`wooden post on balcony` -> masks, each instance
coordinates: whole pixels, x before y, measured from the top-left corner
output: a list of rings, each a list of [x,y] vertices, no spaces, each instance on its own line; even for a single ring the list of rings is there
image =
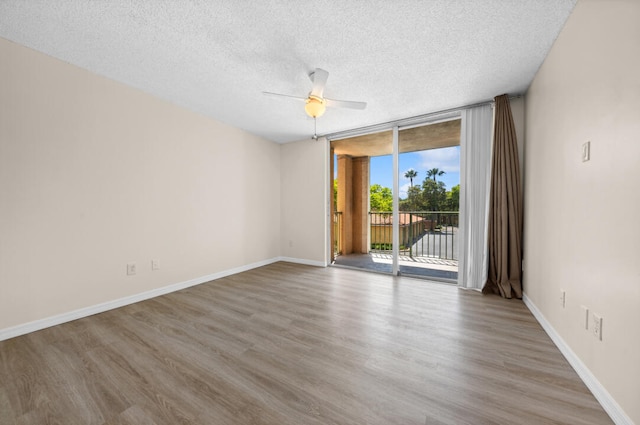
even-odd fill
[[[337,211],[342,211],[342,241],[344,254],[354,253],[368,253],[370,249],[367,245],[368,233],[368,225],[369,157],[360,157],[354,158],[347,155],[338,155],[338,192]]]
[[[342,250],[343,254],[349,254],[353,252],[352,233],[352,157],[345,155],[338,155],[338,184],[337,207],[337,211],[342,212],[342,222],[340,239],[342,242]]]
[[[369,219],[368,215],[369,209],[369,157],[358,157],[353,159],[353,219],[352,223],[353,241],[353,253],[368,253],[370,248],[367,246],[368,234],[368,225]]]

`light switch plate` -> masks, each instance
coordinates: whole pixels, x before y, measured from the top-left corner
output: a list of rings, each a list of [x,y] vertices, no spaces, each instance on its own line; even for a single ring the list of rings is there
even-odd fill
[[[582,146],[582,162],[585,162],[590,160],[590,141],[586,141]]]
[[[579,308],[581,308],[582,320],[582,327],[586,330],[590,329],[589,328],[589,309],[585,306],[583,305]]]

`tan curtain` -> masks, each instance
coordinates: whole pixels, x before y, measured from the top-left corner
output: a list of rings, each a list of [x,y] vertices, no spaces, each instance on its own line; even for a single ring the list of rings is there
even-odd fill
[[[488,253],[489,259],[488,278],[482,292],[494,292],[506,298],[522,298],[522,228],[523,216],[521,180],[516,135],[508,94],[495,97],[494,143],[491,182],[488,239]]]

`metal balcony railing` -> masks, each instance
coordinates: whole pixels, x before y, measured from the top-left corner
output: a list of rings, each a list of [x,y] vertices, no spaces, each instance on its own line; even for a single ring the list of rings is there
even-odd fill
[[[405,255],[411,257],[427,257],[451,260],[458,260],[458,230],[459,212],[433,211],[414,211],[410,212],[402,211],[399,215],[399,229],[400,255]],[[392,251],[392,212],[370,212],[370,230],[371,252],[379,252],[388,253]]]
[[[401,211],[399,215],[399,227],[400,255],[413,257],[424,257],[458,261],[458,232],[459,212],[431,211],[415,211],[409,212]],[[392,253],[392,212],[369,212],[369,221],[370,253]],[[334,239],[333,243],[334,257],[342,254],[343,212],[333,212],[333,231]]]
[[[342,254],[342,212],[334,212],[333,219],[333,232],[334,242],[333,247],[334,257]]]

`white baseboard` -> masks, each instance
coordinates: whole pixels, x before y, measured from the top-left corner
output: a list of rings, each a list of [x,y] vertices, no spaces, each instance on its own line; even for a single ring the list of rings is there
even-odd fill
[[[289,257],[278,257],[278,261],[288,262],[293,263],[312,266],[321,267],[325,267],[328,266],[324,263],[320,261],[304,259]]]
[[[633,421],[630,419],[619,405],[598,380],[555,330],[525,293],[522,298],[525,304],[549,336],[592,393],[616,425],[634,425]]]
[[[269,259],[200,277],[126,297],[87,307],[19,325],[4,329],[0,329],[0,341],[15,337],[78,319],[135,303],[190,287],[221,278],[253,269],[280,261],[288,261],[278,257]]]

